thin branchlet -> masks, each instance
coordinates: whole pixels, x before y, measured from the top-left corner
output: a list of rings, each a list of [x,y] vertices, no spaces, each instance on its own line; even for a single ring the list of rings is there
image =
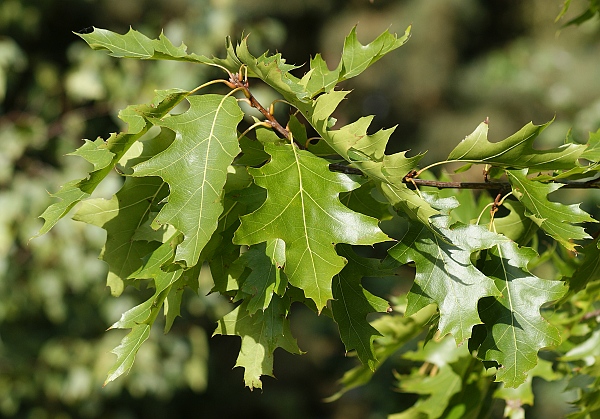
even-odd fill
[[[229,82],[232,88],[241,90],[251,106],[256,109],[266,118],[265,122],[278,132],[285,138],[291,141],[292,137],[291,132],[286,128],[282,126],[270,112],[261,105],[251,92],[249,88],[249,83],[247,77],[247,73],[243,73],[241,68],[238,74],[229,73]]]

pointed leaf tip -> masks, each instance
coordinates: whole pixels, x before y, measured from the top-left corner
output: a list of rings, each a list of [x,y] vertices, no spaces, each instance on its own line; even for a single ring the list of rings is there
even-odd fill
[[[492,164],[498,167],[520,169],[527,168],[531,171],[542,170],[568,170],[580,166],[578,160],[586,148],[586,145],[570,144],[547,150],[540,150],[533,148],[534,141],[552,121],[540,125],[528,124],[514,134],[501,141],[493,143],[487,140],[488,127],[488,118],[475,129],[476,130],[459,143],[449,155],[447,160],[467,161],[482,164]]]

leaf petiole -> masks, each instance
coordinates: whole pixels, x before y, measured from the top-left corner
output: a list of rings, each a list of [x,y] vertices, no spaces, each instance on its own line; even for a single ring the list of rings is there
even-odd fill
[[[233,89],[235,89],[235,85],[234,87],[229,81],[222,79],[216,79],[218,80],[213,80],[203,84],[195,88],[189,92],[189,96],[197,92],[207,86],[219,83],[222,83]]]
[[[238,141],[243,137],[249,132],[255,128],[261,126],[269,128],[273,128],[271,124],[265,121],[260,121],[255,123],[245,130],[243,133],[238,136]]]

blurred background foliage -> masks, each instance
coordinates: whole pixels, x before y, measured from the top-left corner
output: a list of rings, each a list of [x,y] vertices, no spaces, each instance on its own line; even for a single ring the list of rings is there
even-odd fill
[[[211,287],[209,274],[203,274],[199,296],[188,293],[181,317],[166,337],[159,327],[141,350],[131,373],[102,389],[104,377],[115,357],[110,353],[126,332],[106,330],[124,311],[142,301],[149,290],[130,290],[115,300],[104,284],[105,266],[97,258],[104,231],[65,219],[50,234],[28,241],[42,225],[37,217],[51,201],[47,193],[70,179],[82,177],[85,161],[65,155],[81,145],[83,138],[105,137],[122,127],[115,115],[126,105],[150,100],[153,90],[174,87],[189,89],[216,75],[211,69],[182,63],[117,60],[89,49],[73,32],[93,25],[124,33],[130,25],[153,39],[162,31],[176,44],[184,40],[190,51],[208,55],[223,55],[225,38],[249,34],[253,52],[281,51],[290,63],[303,64],[318,51],[336,66],[344,37],[357,23],[359,38],[366,43],[388,27],[400,34],[411,23],[414,36],[404,47],[344,86],[354,91],[335,116],[344,124],[364,114],[376,114],[374,128],[398,125],[389,152],[411,149],[415,152],[430,150],[425,161],[443,160],[453,146],[489,116],[492,140],[503,139],[531,120],[539,124],[555,117],[555,122],[542,136],[539,147],[559,145],[571,127],[575,140],[587,141],[587,132],[600,128],[600,26],[595,18],[576,28],[563,28],[553,21],[563,6],[559,0],[250,0],[1,0],[0,13],[0,416],[34,418],[258,417],[263,418],[380,418],[408,407],[416,398],[395,392],[391,366],[384,365],[369,386],[354,390],[331,404],[321,401],[338,390],[336,381],[356,360],[346,357],[333,323],[299,307],[292,312],[291,325],[306,356],[277,353],[275,360],[276,379],[265,379],[264,394],[243,389],[242,370],[233,368],[240,340],[221,336],[210,339],[217,318],[232,308],[227,301],[206,294]],[[535,417],[561,417],[567,397],[551,397],[529,412]],[[410,285],[394,279],[368,283],[379,295],[392,296]],[[586,200],[585,210],[592,210],[600,200],[595,192],[572,196],[573,201]],[[563,21],[579,15],[588,4],[575,0]],[[115,175],[112,191],[108,186],[98,193],[109,197],[120,181]],[[536,386],[541,397],[550,388],[541,381]],[[503,411],[502,405],[492,409],[493,414]],[[554,386],[551,395],[563,390]]]

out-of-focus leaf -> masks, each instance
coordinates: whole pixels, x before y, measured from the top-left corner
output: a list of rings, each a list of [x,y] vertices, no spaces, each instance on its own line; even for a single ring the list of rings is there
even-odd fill
[[[423,362],[419,368],[414,368],[410,375],[397,374],[399,390],[408,393],[416,393],[421,396],[412,407],[400,413],[389,415],[390,419],[406,419],[418,417],[429,418],[466,419],[474,419],[486,416],[487,411],[490,407],[489,399],[490,373],[485,371],[481,362],[472,357],[465,345],[457,347],[452,338],[448,337],[441,340],[435,338],[428,341],[424,346],[419,345],[419,351],[409,352],[403,356],[408,359]]]
[[[561,360],[566,361],[570,361],[583,360],[587,365],[595,364],[597,359],[600,355],[600,328],[596,328],[588,338],[568,351],[566,354],[561,357]]]
[[[402,392],[413,393],[429,397],[421,397],[412,407],[405,411],[390,417],[397,419],[404,419],[416,417],[438,418],[442,416],[454,395],[463,390],[464,383],[469,377],[462,376],[469,371],[455,371],[452,364],[462,359],[459,365],[469,361],[470,355],[466,345],[457,347],[452,339],[447,338],[440,341],[431,341],[419,352],[405,354],[406,358],[429,362],[438,367],[435,374],[425,375],[420,371],[414,370],[410,376],[400,376],[399,387]]]
[[[503,385],[493,393],[494,398],[502,399],[506,401],[504,416],[511,419],[521,418],[525,417],[524,405],[534,406],[534,395],[532,387],[533,377],[539,377],[549,381],[553,381],[560,378],[560,374],[553,371],[552,367],[552,363],[543,359],[538,359],[538,363],[529,373],[525,382],[515,388],[508,388]]]
[[[581,157],[594,162],[600,162],[600,130],[593,133],[590,133],[588,141],[586,150],[582,153]]]
[[[578,252],[583,254],[583,260],[571,277],[568,280],[570,290],[576,292],[582,290],[589,282],[599,280],[600,278],[600,238],[596,238],[582,249]]]
[[[557,16],[555,20],[555,22],[556,22],[562,18],[565,15],[569,8],[572,0],[565,0],[563,4],[563,6],[560,12]]]
[[[383,316],[370,323],[382,336],[375,336],[374,347],[376,360],[376,367],[378,367],[400,349],[423,331],[423,327],[435,316],[435,305],[430,306],[409,317],[398,315]],[[338,399],[344,394],[354,388],[364,385],[370,381],[374,373],[368,364],[362,364],[346,372],[339,383],[343,386],[338,392],[328,398],[327,401],[333,401]]]

